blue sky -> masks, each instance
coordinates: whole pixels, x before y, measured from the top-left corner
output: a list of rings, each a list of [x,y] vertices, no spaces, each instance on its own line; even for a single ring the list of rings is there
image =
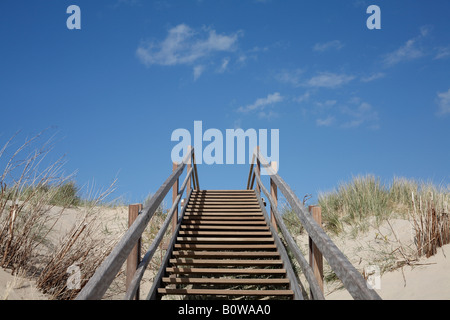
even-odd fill
[[[193,132],[194,120],[202,120],[204,129],[215,128],[225,133],[225,129],[280,129],[280,173],[302,199],[303,194],[329,190],[359,174],[373,174],[388,182],[395,176],[435,181],[439,184],[449,184],[450,147],[450,2],[446,0],[422,1],[370,1],[192,0],[177,1],[111,0],[32,1],[4,0],[0,2],[0,76],[1,144],[20,129],[19,140],[50,127],[49,134],[56,134],[55,155],[67,154],[66,172],[77,172],[77,182],[82,185],[94,180],[99,187],[106,186],[117,176],[118,180],[116,196],[122,195],[130,202],[142,201],[148,193],[155,192],[171,171],[172,132],[181,127]],[[245,187],[249,165],[201,165],[198,170],[202,189],[236,189]],[[81,30],[68,30],[66,8],[73,3],[81,8]],[[381,8],[381,30],[368,30],[366,8],[373,3]]]

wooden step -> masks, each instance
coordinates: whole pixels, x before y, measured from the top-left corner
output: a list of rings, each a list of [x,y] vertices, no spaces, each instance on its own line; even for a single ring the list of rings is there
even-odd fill
[[[238,242],[248,242],[255,243],[272,242],[275,240],[271,237],[261,238],[260,237],[256,238],[250,237],[237,237],[233,238],[217,237],[177,237],[177,241],[184,242],[221,242],[225,243]]]
[[[235,252],[225,251],[174,251],[172,255],[176,257],[197,258],[221,258],[225,259],[230,258],[279,258],[280,256],[278,252],[268,251],[239,251]]]
[[[186,215],[182,218],[185,220],[201,220],[205,221],[208,220],[215,221],[226,220],[230,220],[230,222],[238,222],[235,220],[251,220],[252,222],[258,220],[264,221],[264,216],[261,214],[257,215],[245,216],[210,216],[204,215],[206,216],[198,215]]]
[[[175,289],[159,288],[158,291],[159,294],[184,295],[206,295],[223,296],[221,295],[230,296],[293,296],[293,290],[242,290],[220,289]]]
[[[276,244],[247,244],[243,245],[237,244],[209,244],[187,243],[177,243],[174,245],[175,249],[187,250],[249,250],[247,251],[254,250],[265,250],[276,249]]]
[[[202,236],[207,235],[228,236],[271,236],[271,232],[269,231],[180,231],[179,234],[180,235]]]
[[[181,258],[171,259],[169,260],[171,264],[182,265],[205,266],[275,266],[283,264],[282,260],[255,259],[246,260],[232,259],[203,259]]]
[[[243,209],[241,208],[250,209],[258,209],[260,208],[259,204],[255,203],[256,204],[250,203],[241,203],[223,204],[225,203],[217,204],[212,204],[206,203],[208,204],[202,203],[189,203],[187,207],[187,209],[197,208],[204,209]]]
[[[239,193],[253,193],[256,191],[252,190],[245,189],[235,190],[214,190],[210,189],[212,190],[193,190],[193,193],[196,194],[205,194],[224,193],[230,193],[234,194]]]
[[[224,208],[188,208],[186,209],[186,213],[191,213],[189,212],[198,213],[203,213],[201,212],[208,213],[238,213],[236,214],[243,213],[253,213],[257,212],[258,213],[262,213],[260,207],[244,207],[228,208],[222,207]]]
[[[231,207],[252,206],[258,206],[259,204],[256,199],[255,200],[241,201],[238,200],[234,201],[228,200],[230,201],[218,201],[214,200],[208,201],[210,200],[204,201],[189,201],[188,204],[189,207],[194,206],[226,206]]]
[[[250,226],[252,225],[245,226],[231,225],[233,226],[227,225],[216,225],[190,224],[188,225],[181,225],[181,229],[184,230],[237,230],[267,230],[271,229],[267,226],[262,225],[260,226]]]
[[[184,219],[186,224],[183,225],[187,225],[193,226],[198,225],[222,225],[220,226],[226,225],[230,226],[234,225],[247,226],[267,226],[267,224],[264,219],[263,221],[262,219],[246,221],[226,221],[218,220],[198,219]]]
[[[259,209],[252,209],[248,210],[244,209],[236,210],[237,209],[229,210],[200,210],[196,209],[192,210],[187,209],[185,214],[186,216],[193,215],[215,215],[222,216],[226,215],[231,216],[236,216],[251,215],[249,216],[258,215],[262,215],[262,211]]]
[[[206,278],[182,278],[164,277],[163,282],[167,284],[189,284],[212,285],[289,285],[289,279],[285,278],[272,278],[268,279],[258,278]]]
[[[252,200],[244,200],[246,201],[240,200],[232,200],[216,201],[212,200],[198,201],[192,200],[194,201],[189,201],[188,205],[199,205],[220,206],[238,206],[245,205],[243,206],[250,205],[257,205],[259,204],[256,199]]]
[[[201,268],[179,267],[167,267],[166,270],[167,273],[176,274],[205,274],[226,275],[224,274],[231,275],[285,275],[287,270],[283,269],[251,269],[247,268],[243,269],[233,268]]]
[[[238,199],[249,198],[256,199],[256,195],[251,193],[245,194],[231,194],[221,193],[217,193],[215,194],[192,194],[190,198],[191,199],[201,199],[199,198],[208,199],[213,199],[217,198],[218,199],[223,198]]]

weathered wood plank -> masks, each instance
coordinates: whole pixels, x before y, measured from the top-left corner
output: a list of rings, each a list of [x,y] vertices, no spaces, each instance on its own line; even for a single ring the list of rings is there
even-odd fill
[[[177,241],[182,242],[222,242],[226,243],[231,242],[260,242],[258,243],[267,242],[273,242],[274,240],[272,237],[268,238],[259,238],[247,237],[249,238],[243,237],[230,238],[222,237],[177,237]]]
[[[179,193],[169,212],[168,211],[167,216],[163,224],[160,228],[152,243],[149,247],[147,251],[139,265],[137,269],[134,277],[126,293],[125,298],[127,300],[131,299],[134,293],[137,289],[147,267],[158,247],[164,235],[172,221],[172,218],[177,211],[178,205],[180,201],[185,189],[186,189],[193,169],[191,168],[188,173],[179,191]],[[185,210],[185,207],[183,207],[183,214]]]
[[[231,225],[250,226],[266,226],[266,222],[262,219],[246,221],[236,221],[230,220],[232,221],[225,220],[227,221],[219,220],[209,220],[203,219],[205,220],[197,219],[192,219],[188,221],[188,222],[190,226],[205,225],[228,225],[233,226]],[[184,218],[183,218],[183,220],[189,220]]]
[[[271,236],[271,232],[269,231],[237,231],[180,231],[178,235],[203,236],[207,235],[226,236]]]
[[[235,251],[237,252],[229,251],[174,251],[172,256],[179,257],[202,258],[225,258],[223,259],[230,258],[276,258],[280,256],[278,252],[270,251]]]
[[[143,209],[141,213],[116,246],[105,260],[96,271],[88,282],[76,297],[77,300],[97,300],[101,299],[111,284],[126,259],[137,242],[148,223],[166,195],[183,171],[186,165],[185,162],[192,156],[193,148],[190,153],[186,154],[182,164],[170,175]]]
[[[256,278],[179,278],[165,277],[162,282],[169,284],[192,284],[215,285],[284,285],[289,284],[289,279],[285,278],[272,278],[268,279],[260,278],[254,279]]]
[[[381,299],[379,295],[374,290],[369,288],[366,282],[362,276],[348,260],[319,225],[315,221],[289,186],[270,166],[258,151],[257,157],[260,161],[289,203],[307,232],[328,262],[332,269],[343,283],[346,288],[354,299],[373,300],[377,300]]]
[[[256,259],[251,259],[247,260],[243,259],[203,259],[181,258],[174,259],[170,259],[170,263],[178,265],[184,265],[207,266],[267,266],[282,265],[284,261],[280,260]]]
[[[265,194],[271,205],[271,209],[273,206],[272,212],[278,225],[289,248],[298,262],[310,286],[311,292],[313,293],[314,299],[321,300],[325,299],[322,292],[320,287],[308,262],[303,255],[297,245],[295,241],[292,237],[278,211],[277,207],[274,205],[272,206],[273,200],[265,186],[261,184],[260,176],[256,176],[256,180],[264,194]]]
[[[258,200],[260,205],[267,224],[269,226],[274,238],[274,243],[281,258],[284,262],[284,266],[286,270],[287,276],[290,281],[290,287],[294,292],[294,300],[303,300],[304,298],[302,293],[300,289],[300,285],[298,281],[295,273],[293,269],[287,252],[278,234],[273,225],[269,224],[269,217],[261,199],[261,195],[259,193]]]
[[[180,218],[178,222],[176,230],[169,244],[159,270],[153,281],[152,287],[148,293],[147,300],[155,300],[157,297],[157,289],[161,286],[162,282],[162,278],[165,274],[165,270],[169,265],[169,260],[171,257],[175,246],[176,238],[180,229],[182,219]],[[188,195],[187,194],[187,199],[189,199],[192,193],[192,189]],[[181,212],[181,217],[184,213],[183,208]]]
[[[194,250],[200,249],[203,250],[249,250],[247,251],[254,250],[264,250],[275,249],[277,248],[275,244],[247,244],[243,245],[231,244],[196,244],[184,243],[182,244],[178,243],[174,245],[176,249],[187,250],[185,249]]]
[[[179,274],[214,274],[223,275],[227,274],[240,275],[282,275],[286,274],[286,269],[250,269],[244,268],[246,269],[224,268],[201,268],[179,267],[181,268],[173,267],[169,267],[165,269],[168,273]]]
[[[235,216],[237,215],[232,216],[220,215],[221,216],[195,215],[186,215],[182,218],[185,220],[192,221],[206,221],[210,222],[215,221],[220,221],[239,222],[236,220],[250,220],[251,222],[255,222],[258,220],[264,220],[263,216],[260,214],[254,214],[256,215],[246,216]]]
[[[214,289],[170,289],[162,288],[157,290],[160,294],[183,295],[216,295],[223,296],[221,295],[230,296],[289,296],[293,295],[293,290],[248,290]]]
[[[212,209],[204,210],[197,210],[199,209],[192,210],[188,209],[186,212],[186,215],[232,215],[230,216],[237,215],[235,216],[244,215],[256,215],[261,214],[261,210],[260,209],[254,210],[253,209],[247,210],[238,210],[234,209],[230,210],[210,210]]]
[[[258,226],[246,225],[248,226],[234,225],[211,225],[195,224],[193,225],[182,225],[182,230],[190,231],[191,230],[243,230],[254,231],[269,230],[269,227],[264,225]]]
[[[185,161],[192,156],[193,149],[186,156],[183,162],[176,171],[171,174],[161,186],[144,208],[141,213],[110,254],[100,266],[88,282],[76,297],[77,300],[98,300],[102,298],[134,246],[137,242],[148,223],[166,195],[185,168]]]

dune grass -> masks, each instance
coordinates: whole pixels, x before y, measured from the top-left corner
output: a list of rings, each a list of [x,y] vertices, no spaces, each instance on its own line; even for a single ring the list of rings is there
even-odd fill
[[[13,275],[26,274],[37,280],[38,288],[58,299],[71,299],[77,294],[78,290],[68,290],[67,283],[69,275],[67,271],[70,266],[79,266],[84,279],[88,279],[105,257],[114,243],[105,243],[93,236],[95,230],[98,226],[99,215],[96,209],[114,189],[115,182],[104,192],[99,193],[92,197],[82,198],[73,176],[64,172],[64,156],[52,161],[54,148],[51,139],[44,141],[45,131],[27,139],[21,144],[17,144],[17,136],[14,136],[0,148],[0,267],[11,269]],[[49,236],[66,209],[76,206],[82,206],[80,221],[56,243],[50,243]]]
[[[345,225],[351,226],[352,232],[356,234],[361,231],[365,231],[374,218],[377,225],[390,218],[397,217],[408,219],[413,222],[414,230],[416,234],[415,242],[420,256],[424,254],[428,256],[435,253],[437,247],[450,242],[450,231],[449,214],[450,190],[448,186],[437,186],[431,182],[427,182],[395,177],[388,185],[372,175],[354,177],[350,182],[342,183],[333,191],[319,194],[318,205],[322,207],[322,218],[325,229],[337,235],[343,231]]]

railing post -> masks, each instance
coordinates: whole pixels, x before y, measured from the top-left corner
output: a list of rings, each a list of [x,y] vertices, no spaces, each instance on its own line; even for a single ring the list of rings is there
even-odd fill
[[[273,204],[276,206],[278,202],[277,191],[278,191],[276,183],[273,180],[271,176],[270,181],[270,188],[271,196],[273,200]],[[277,232],[278,232],[278,229],[275,217],[274,211],[271,204],[271,222]],[[271,168],[277,172],[277,162],[274,161],[270,163],[271,167]]]
[[[188,179],[186,190],[186,194],[189,194],[191,190],[191,184],[192,174]],[[185,172],[189,172],[192,166],[192,157],[189,157],[187,165],[187,171]],[[189,146],[188,149],[188,153],[190,153],[192,149],[192,146]]]
[[[200,191],[198,175],[197,167],[196,163],[195,154],[195,149],[192,155],[194,169],[193,173],[195,178],[196,184],[196,190]]]
[[[309,259],[310,265],[313,270],[314,274],[323,293],[323,258],[322,254],[314,243],[310,237],[309,239]],[[309,210],[311,213],[314,220],[321,226],[322,224],[321,207],[315,206],[309,206]]]
[[[140,237],[137,243],[130,253],[127,259],[126,270],[126,290],[128,290],[137,268],[140,262],[141,252],[141,239]],[[129,206],[128,228],[130,227],[138,217],[139,213],[142,209],[142,204],[134,204]],[[134,298],[135,300],[139,300],[139,287]]]
[[[177,179],[174,184],[172,188],[172,204],[174,203],[178,195],[179,189],[179,179]],[[178,206],[175,210],[172,220],[172,234],[174,234],[178,223]],[[177,163],[173,163],[173,172],[178,168],[178,164]]]
[[[258,145],[256,148],[256,152],[257,156],[256,155],[257,163],[255,170],[256,172],[261,179],[261,164],[259,158],[259,153],[260,149]],[[260,188],[258,183],[256,183],[256,188],[259,195],[261,192]]]

